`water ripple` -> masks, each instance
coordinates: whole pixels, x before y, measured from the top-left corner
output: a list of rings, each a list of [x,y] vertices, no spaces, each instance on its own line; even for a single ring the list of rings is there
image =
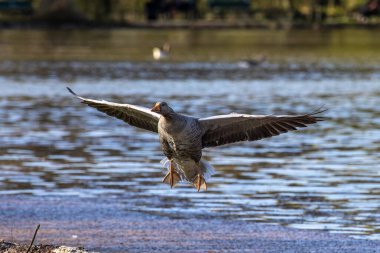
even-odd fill
[[[82,105],[64,90],[67,83],[47,78],[38,83],[19,83],[12,79],[3,78],[0,99],[0,194],[67,195],[83,197],[105,195],[123,198],[128,209],[176,217],[211,217],[236,218],[253,221],[281,224],[299,228],[325,229],[338,233],[344,233],[374,239],[380,239],[380,178],[379,161],[380,87],[377,81],[370,79],[351,79],[349,75],[346,79],[325,78],[321,81],[292,79],[276,80],[243,80],[232,83],[227,80],[198,80],[188,79],[178,82],[171,80],[158,81],[142,80],[100,80],[96,82],[83,79],[69,85],[79,93],[87,96],[121,102],[150,106],[157,100],[167,100],[177,110],[187,114],[202,116],[226,113],[231,111],[257,114],[309,112],[321,105],[330,109],[325,114],[327,121],[304,130],[252,143],[246,143],[205,150],[204,155],[217,169],[217,174],[209,181],[209,191],[198,193],[190,186],[183,184],[172,190],[161,182],[164,173],[158,161],[163,158],[156,135],[133,128]],[[188,93],[181,94],[185,87]],[[197,68],[191,64],[185,67]]]

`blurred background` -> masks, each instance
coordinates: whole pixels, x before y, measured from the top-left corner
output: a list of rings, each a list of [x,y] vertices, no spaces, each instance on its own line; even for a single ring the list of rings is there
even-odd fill
[[[1,23],[10,25],[35,23],[46,24],[54,24],[111,25],[127,25],[138,26],[155,23],[159,25],[179,26],[184,25],[232,25],[266,27],[288,27],[293,25],[304,26],[312,24],[317,25],[323,24],[332,25],[355,24],[379,24],[380,0],[277,0],[273,1],[257,0],[95,0],[91,1],[87,0],[0,0]]]
[[[348,234],[359,238],[380,239],[380,106],[379,1],[342,0],[308,1],[286,0],[269,1],[219,0],[170,1],[110,0],[106,1],[64,0],[6,1],[0,0],[0,194],[3,200],[17,196],[94,199],[115,198],[128,210],[176,218],[202,217],[206,218],[239,219],[298,228],[319,229]],[[290,114],[310,112],[321,106],[330,109],[324,113],[328,120],[303,130],[251,143],[244,143],[204,150],[204,156],[217,168],[217,173],[210,179],[208,192],[197,193],[190,185],[183,183],[173,190],[160,182],[165,174],[159,162],[163,157],[156,135],[129,126],[81,104],[65,90],[67,85],[82,96],[150,107],[157,101],[167,101],[176,111],[200,117],[233,112],[255,114]]]

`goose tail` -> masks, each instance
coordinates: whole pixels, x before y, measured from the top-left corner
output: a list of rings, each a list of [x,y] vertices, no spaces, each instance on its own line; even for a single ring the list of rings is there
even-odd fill
[[[215,175],[216,170],[215,169],[209,162],[202,160],[200,162],[200,166],[202,170],[204,179],[206,180],[210,178],[214,173]]]

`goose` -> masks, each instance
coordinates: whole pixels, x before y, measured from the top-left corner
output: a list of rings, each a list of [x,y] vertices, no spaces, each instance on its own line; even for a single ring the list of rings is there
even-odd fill
[[[263,64],[267,59],[265,55],[259,55],[258,57],[254,58],[245,58],[241,59],[238,63],[238,66],[242,68],[250,68],[258,66],[261,64]]]
[[[301,128],[305,127],[323,120],[323,117],[317,116],[325,111],[319,109],[309,114],[295,115],[254,115],[233,113],[225,115],[220,115],[203,118],[188,116],[176,112],[165,102],[157,102],[151,109],[131,104],[123,104],[86,98],[79,96],[67,86],[68,91],[83,103],[98,110],[99,111],[124,121],[130,125],[150,131],[158,134],[161,148],[166,158],[161,161],[163,165],[168,171],[162,181],[167,184],[172,188],[180,181],[186,181],[191,183],[195,187],[198,192],[202,189],[207,190],[207,181],[216,170],[208,162],[202,159],[202,149],[210,147],[215,147],[228,144],[245,141],[254,141],[274,136]]]
[[[163,59],[169,57],[169,52],[170,54],[171,47],[169,43],[165,43],[162,47],[154,47],[153,50],[153,57],[156,61],[157,60]]]

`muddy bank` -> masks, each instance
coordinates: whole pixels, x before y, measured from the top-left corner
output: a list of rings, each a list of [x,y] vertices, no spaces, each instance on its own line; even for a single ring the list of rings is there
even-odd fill
[[[31,253],[35,252],[36,253],[89,253],[89,252],[82,248],[72,247],[61,246],[45,245],[34,245],[29,249],[29,245],[22,245],[15,243],[4,241],[0,241],[0,252],[9,253],[16,253],[25,252],[29,251]]]
[[[1,196],[0,201],[0,240],[15,241],[28,245],[33,234],[36,224],[41,223],[35,244],[54,245],[64,245],[76,247],[84,247],[89,250],[104,252],[217,252],[225,250],[229,252],[356,252],[380,252],[380,241],[360,240],[341,235],[309,230],[300,230],[235,220],[209,219],[197,219],[190,217],[186,219],[172,219],[148,214],[143,212],[131,212],[127,210],[126,200],[122,203],[119,199],[111,198],[82,199],[75,197],[63,197]]]

